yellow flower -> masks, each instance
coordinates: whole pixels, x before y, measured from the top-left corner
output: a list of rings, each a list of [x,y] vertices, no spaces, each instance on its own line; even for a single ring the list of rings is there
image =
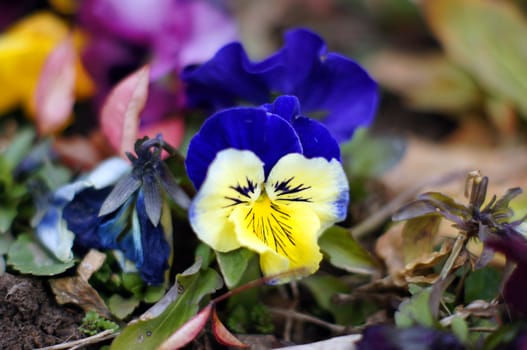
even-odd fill
[[[46,59],[53,49],[69,35],[73,36],[77,48],[81,48],[83,40],[81,33],[76,31],[72,33],[65,22],[58,17],[48,12],[39,12],[21,20],[0,36],[0,95],[0,115],[21,105],[29,116],[33,116],[35,111],[34,100],[34,95],[40,73]],[[89,96],[93,90],[93,84],[82,67],[79,60],[77,60],[76,69],[76,84],[75,91],[77,97],[82,98]]]
[[[322,157],[308,158],[299,153],[289,153],[280,158],[266,177],[262,160],[252,151],[229,148],[218,153],[210,165],[205,179],[190,209],[190,222],[198,237],[217,251],[226,252],[242,247],[255,251],[260,255],[260,265],[264,275],[273,275],[295,269],[304,269],[308,274],[316,271],[322,258],[317,241],[322,232],[329,226],[345,218],[348,200],[348,182],[340,162],[336,159],[328,160]]]

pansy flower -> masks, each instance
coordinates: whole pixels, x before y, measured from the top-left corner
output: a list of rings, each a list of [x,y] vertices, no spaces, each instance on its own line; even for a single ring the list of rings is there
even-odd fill
[[[169,169],[161,159],[161,153],[163,149],[170,151],[172,149],[159,138],[139,140],[136,144],[135,155],[128,154],[132,164],[123,166],[124,160],[116,158],[104,162],[85,178],[59,189],[54,196],[55,200],[48,209],[37,227],[41,241],[53,243],[56,239],[53,235],[56,227],[75,236],[75,246],[85,249],[109,249],[121,251],[125,257],[134,263],[144,281],[150,284],[159,284],[163,282],[171,250],[172,228],[171,217],[166,198],[170,198],[183,206],[188,206],[188,199],[178,186]]]
[[[240,43],[235,42],[225,46],[211,59],[202,65],[186,68],[182,75],[187,88],[188,102],[191,106],[198,106],[219,109],[235,106],[240,100],[258,105],[270,102],[275,95],[295,95],[300,101],[304,113],[322,115],[322,122],[339,142],[348,140],[358,126],[367,126],[372,122],[377,105],[378,97],[377,85],[361,66],[348,58],[336,53],[328,52],[324,42],[317,34],[305,29],[296,29],[286,33],[284,46],[277,52],[260,62],[251,61]]]
[[[189,209],[190,223],[200,239],[217,251],[226,252],[244,247],[260,254],[260,265],[264,275],[272,275],[291,270],[304,269],[308,274],[316,271],[322,258],[317,242],[318,238],[325,228],[345,218],[349,199],[348,182],[340,162],[339,146],[321,123],[301,116],[297,98],[292,96],[281,96],[272,104],[256,107],[237,107],[218,112],[205,121],[201,129],[190,142],[186,161],[187,173],[198,191]]]

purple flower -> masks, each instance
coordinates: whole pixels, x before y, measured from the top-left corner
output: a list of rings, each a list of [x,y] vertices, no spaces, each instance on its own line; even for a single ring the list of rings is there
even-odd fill
[[[80,23],[92,37],[83,55],[83,62],[99,87],[98,102],[100,104],[113,86],[120,80],[144,64],[149,62],[151,70],[151,86],[150,93],[141,117],[142,124],[148,124],[177,111],[182,107],[184,100],[180,92],[180,82],[166,78],[170,73],[175,78],[184,65],[202,62],[209,58],[220,46],[236,37],[236,28],[224,10],[207,0],[134,0],[125,2],[114,0],[84,0],[79,11]]]
[[[505,301],[511,306],[511,310],[517,311],[523,314],[527,314],[527,300],[524,294],[527,287],[527,239],[516,231],[516,228],[511,227],[505,234],[499,235],[493,235],[485,241],[486,246],[505,255],[509,261],[515,262],[516,266],[514,270],[507,280],[504,287],[503,294]]]
[[[349,139],[358,126],[368,126],[372,121],[376,110],[378,99],[377,85],[362,67],[355,62],[337,53],[328,53],[324,41],[313,32],[303,29],[298,29],[286,33],[284,47],[269,57],[260,62],[251,62],[240,43],[232,43],[225,46],[209,61],[200,66],[188,67],[183,71],[182,77],[187,86],[188,103],[192,106],[199,106],[216,109],[235,106],[241,99],[257,105],[270,102],[276,94],[295,95],[299,100],[304,113],[322,113],[324,116],[322,120],[331,133],[339,142]]]
[[[466,349],[457,338],[451,333],[434,329],[419,326],[408,328],[400,328],[384,325],[378,325],[366,328],[361,339],[357,344],[357,350],[374,350],[378,349],[391,350],[416,349],[423,350],[439,350],[443,349],[456,350]]]

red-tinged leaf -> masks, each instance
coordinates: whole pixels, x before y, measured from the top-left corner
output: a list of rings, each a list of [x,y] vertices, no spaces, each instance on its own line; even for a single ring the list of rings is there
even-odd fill
[[[174,116],[140,128],[138,138],[146,136],[150,138],[155,138],[158,134],[162,134],[164,141],[174,147],[180,146],[183,141],[184,135],[184,128],[185,124],[183,118],[179,116]],[[163,152],[163,156],[166,157],[169,153]]]
[[[212,315],[212,330],[215,337],[217,341],[223,345],[228,346],[236,347],[247,348],[248,346],[235,337],[223,324],[219,318],[215,308]]]
[[[184,324],[175,332],[160,345],[157,350],[172,350],[179,349],[186,345],[196,338],[201,331],[204,327],[210,316],[212,309],[212,304],[210,304],[202,310]]]
[[[41,72],[35,93],[36,117],[36,121],[38,130],[41,135],[46,135],[54,133],[58,131],[64,127],[72,113],[74,101],[75,75],[75,70],[76,54],[72,39],[69,37],[62,42],[51,52],[46,61]]]
[[[100,119],[102,131],[111,145],[119,154],[123,155],[128,151],[134,150],[134,144],[138,136],[139,120],[139,116],[146,102],[148,93],[149,75],[149,66],[144,66],[124,79],[111,91],[104,104],[101,111]]]

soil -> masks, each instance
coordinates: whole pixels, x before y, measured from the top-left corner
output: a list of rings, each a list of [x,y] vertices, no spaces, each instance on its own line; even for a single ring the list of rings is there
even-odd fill
[[[58,305],[55,301],[51,293],[40,279],[28,277],[20,277],[6,273],[0,276],[0,349],[18,350],[39,348],[77,339],[82,338],[83,334],[78,331],[84,313],[80,310]]]

